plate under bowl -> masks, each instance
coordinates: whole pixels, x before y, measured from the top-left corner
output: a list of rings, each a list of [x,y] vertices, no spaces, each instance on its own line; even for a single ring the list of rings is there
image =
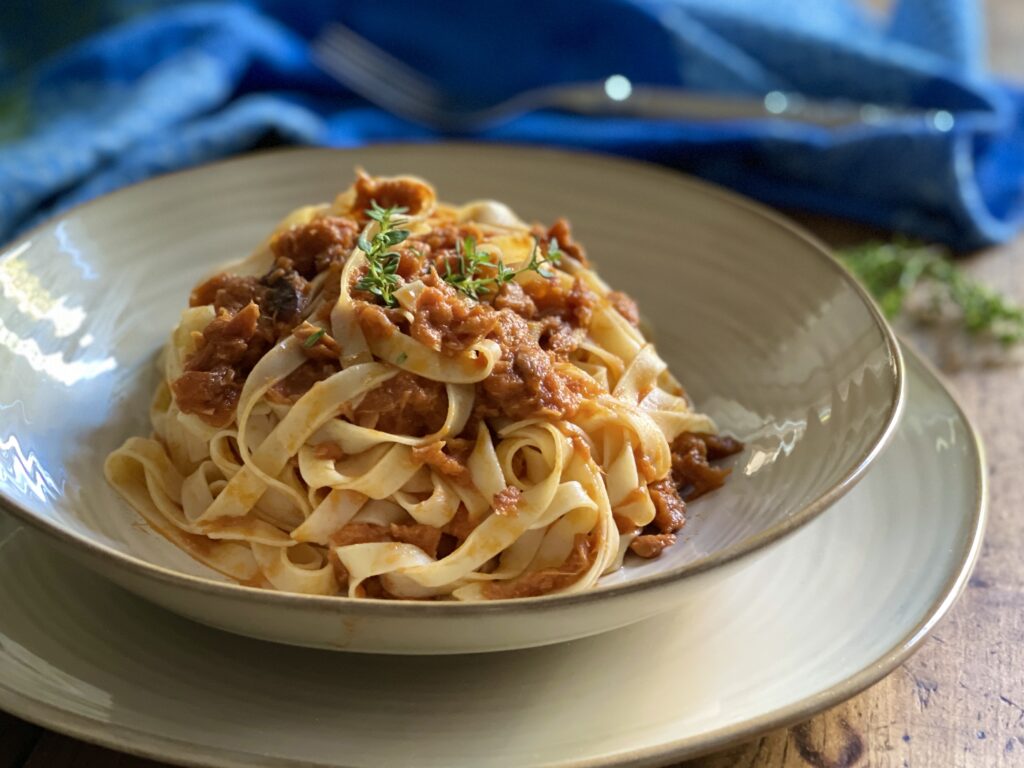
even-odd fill
[[[685,607],[623,629],[578,641],[525,651],[426,658],[337,654],[259,642],[207,629],[136,599],[52,552],[45,542],[0,516],[0,709],[85,739],[176,763],[218,768],[451,768],[592,768],[664,766],[801,719],[853,695],[902,664],[925,640],[964,587],[982,545],[985,515],[985,458],[967,419],[941,384],[912,353],[907,355],[909,395],[905,416],[890,447],[858,486],[824,515],[739,571],[704,588]],[[968,631],[962,616],[945,627],[947,633]],[[904,756],[917,747],[898,743]]]
[[[705,583],[813,518],[854,485],[894,430],[903,400],[902,359],[890,331],[860,287],[811,237],[767,210],[719,189],[655,167],[583,154],[483,145],[404,145],[350,150],[295,150],[255,155],[160,178],[114,193],[55,218],[8,247],[0,258],[0,369],[0,498],[17,516],[53,536],[67,551],[127,588],[184,615],[231,631],[283,642],[328,648],[395,653],[448,653],[528,647],[588,635],[636,621],[682,603]],[[662,354],[700,408],[747,443],[726,488],[695,503],[681,542],[655,561],[630,563],[587,593],[478,604],[395,602],[302,596],[263,591],[231,584],[158,536],[107,486],[101,471],[104,456],[131,434],[148,434],[147,405],[154,386],[153,357],[186,302],[190,287],[213,267],[247,253],[287,211],[302,204],[325,200],[347,185],[357,164],[376,174],[414,173],[434,182],[442,199],[498,198],[527,218],[547,221],[566,214],[605,279],[636,297]]]

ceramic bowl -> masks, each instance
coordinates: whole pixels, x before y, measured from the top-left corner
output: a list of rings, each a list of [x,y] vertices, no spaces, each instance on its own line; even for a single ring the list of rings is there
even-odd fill
[[[627,161],[537,149],[455,144],[386,146],[357,150],[293,150],[254,155],[148,181],[61,214],[6,248],[0,260],[0,495],[5,506],[26,522],[50,535],[67,552],[127,589],[197,621],[251,636],[309,646],[385,653],[451,653],[529,647],[584,636],[628,624],[678,605],[708,584],[819,514],[853,486],[892,435],[902,406],[903,370],[899,347],[872,302],[822,246],[785,220],[739,197],[668,171]],[[240,587],[204,567],[149,529],[104,481],[103,458],[129,435],[149,433],[147,405],[154,385],[153,359],[197,280],[217,265],[247,253],[286,212],[302,204],[329,199],[349,182],[357,164],[376,174],[413,173],[433,181],[442,199],[457,201],[488,197],[506,201],[525,218],[547,221],[566,214],[605,280],[635,296],[663,356],[701,409],[747,443],[725,488],[692,504],[681,541],[656,560],[632,562],[586,593],[483,603],[396,602],[301,596]]]
[[[341,654],[269,644],[207,629],[136,599],[72,563],[0,512],[0,709],[59,731],[149,757],[211,768],[389,768],[415,762],[416,768],[630,768],[671,765],[807,718],[852,696],[904,664],[915,650],[943,641],[929,636],[964,588],[984,540],[986,464],[977,436],[947,390],[912,351],[906,348],[909,402],[891,445],[859,485],[826,513],[737,572],[695,591],[684,606],[626,628],[570,643],[508,653],[406,658]],[[863,760],[794,760],[801,766],[865,765]],[[750,766],[736,755],[699,762],[699,766]],[[967,628],[954,614],[941,633],[946,642]],[[920,658],[907,666],[927,675],[928,661]]]

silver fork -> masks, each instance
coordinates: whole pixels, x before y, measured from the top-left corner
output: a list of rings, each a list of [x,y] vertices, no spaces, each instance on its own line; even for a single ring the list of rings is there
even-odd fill
[[[635,86],[623,75],[612,75],[603,82],[549,86],[528,90],[492,106],[477,108],[457,103],[434,82],[384,50],[339,23],[326,26],[310,46],[314,61],[324,70],[355,93],[391,113],[430,128],[452,133],[474,133],[539,109],[552,108],[581,114],[705,121],[732,121],[778,119],[826,128],[924,121],[935,130],[949,131],[955,119],[948,111],[904,109],[846,101],[815,101],[796,94],[773,91],[760,98],[711,96],[669,87]]]

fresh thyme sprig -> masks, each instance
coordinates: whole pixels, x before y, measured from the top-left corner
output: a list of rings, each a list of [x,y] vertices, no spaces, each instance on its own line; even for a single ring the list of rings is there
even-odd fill
[[[311,334],[303,343],[303,348],[310,349],[314,347],[326,333],[326,329],[320,328]]]
[[[960,325],[970,336],[991,338],[1008,347],[1024,340],[1024,309],[994,290],[965,274],[941,249],[904,242],[889,243],[872,243],[839,251],[842,261],[875,297],[885,314],[890,318],[898,317],[907,310],[909,296],[914,290],[924,291],[924,303],[917,313],[920,320],[943,315],[943,307],[955,307]]]
[[[453,269],[451,259],[446,262],[444,280],[472,298],[478,300],[482,294],[488,294],[491,290],[511,281],[519,274],[528,271],[534,271],[546,278],[554,277],[551,272],[544,269],[544,265],[549,264],[557,266],[561,260],[562,254],[555,240],[549,241],[547,256],[540,256],[540,243],[536,238],[529,262],[518,270],[509,269],[500,258],[492,263],[490,254],[478,250],[475,238],[468,235],[463,241],[456,243],[457,269]],[[481,271],[488,268],[494,269],[494,273],[489,275]]]
[[[453,269],[452,259],[446,259],[444,280],[473,299],[479,299],[479,294],[489,292],[488,285],[500,281],[504,283],[506,270],[500,259],[496,265],[490,261],[490,254],[477,250],[476,238],[468,235],[464,240],[456,242],[457,269]],[[481,270],[485,267],[494,267],[499,271],[493,276],[482,276]]]
[[[543,277],[550,278],[553,276],[550,272],[544,270],[543,266],[547,263],[557,267],[561,262],[563,254],[558,245],[557,241],[553,239],[549,240],[547,254],[542,258],[538,259],[539,247],[539,241],[535,238],[530,260],[526,266],[517,271],[519,272],[530,271],[535,271]]]
[[[397,228],[405,221],[395,217],[407,212],[406,208],[393,206],[388,208],[383,208],[373,199],[370,208],[365,211],[367,216],[378,223],[378,231],[370,241],[360,234],[358,241],[359,248],[366,254],[367,272],[356,282],[356,287],[379,297],[386,306],[395,306],[397,302],[392,294],[401,285],[397,272],[401,255],[389,249],[408,239],[410,231]]]

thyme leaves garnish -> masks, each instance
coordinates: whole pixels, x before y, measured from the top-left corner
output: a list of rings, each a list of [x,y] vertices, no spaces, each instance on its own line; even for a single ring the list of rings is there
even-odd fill
[[[555,275],[544,267],[549,264],[555,266],[560,265],[562,253],[555,240],[549,241],[546,255],[540,254],[540,241],[535,239],[529,262],[519,269],[509,269],[499,257],[496,261],[491,261],[491,254],[478,250],[476,240],[472,235],[456,243],[456,265],[454,269],[451,258],[446,262],[444,280],[471,298],[476,300],[510,282],[518,275],[531,270],[548,279]]]
[[[398,228],[405,222],[399,216],[407,212],[406,208],[394,206],[384,209],[373,199],[370,208],[365,211],[366,215],[378,224],[377,231],[370,240],[361,235],[358,240],[358,246],[366,255],[367,271],[356,283],[357,288],[377,296],[385,305],[391,307],[397,304],[393,294],[401,283],[397,271],[400,260],[400,254],[390,249],[406,240],[410,234],[409,230]]]

